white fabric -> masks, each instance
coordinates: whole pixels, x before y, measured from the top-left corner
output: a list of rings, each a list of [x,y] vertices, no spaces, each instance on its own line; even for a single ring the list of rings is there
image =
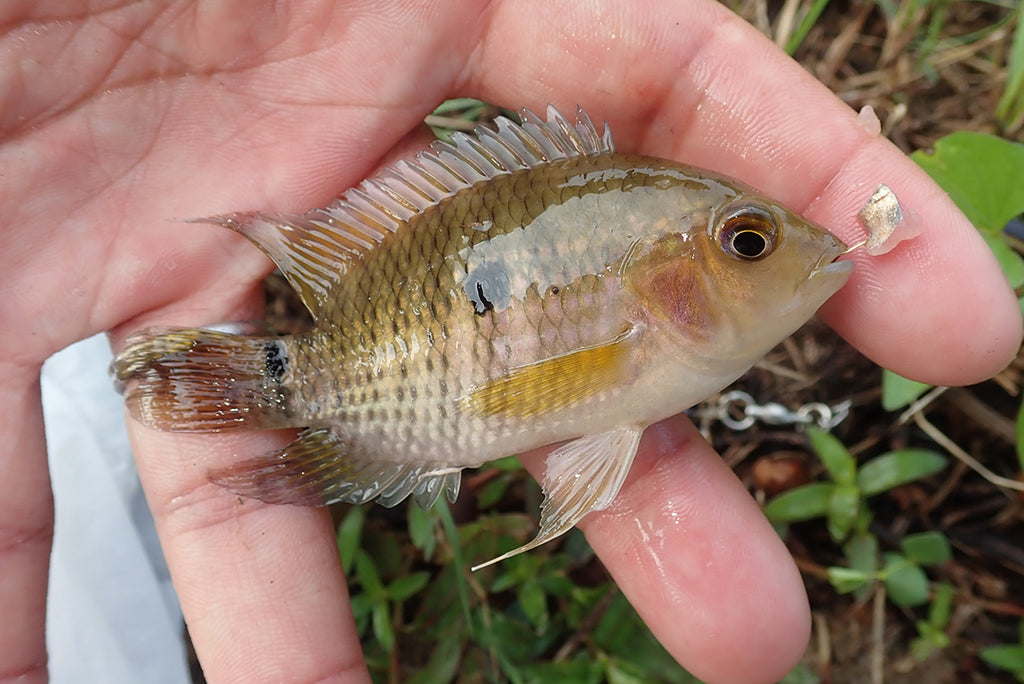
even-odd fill
[[[185,684],[190,682],[182,635],[182,616],[155,534],[128,445],[120,396],[115,392],[107,371],[111,356],[105,337],[97,336],[66,348],[45,363],[42,376],[42,392],[50,468],[56,505],[56,528],[50,572],[46,631],[52,684],[99,682],[111,684]]]

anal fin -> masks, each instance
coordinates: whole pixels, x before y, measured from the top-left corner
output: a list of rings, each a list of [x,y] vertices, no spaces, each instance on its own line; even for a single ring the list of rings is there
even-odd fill
[[[460,468],[440,469],[436,463],[396,463],[378,459],[367,460],[351,457],[343,441],[328,429],[310,429],[302,432],[296,440],[276,452],[210,472],[211,481],[239,495],[268,503],[316,506],[339,502],[362,504],[376,499],[382,505],[392,507],[411,495],[419,506],[427,508],[433,505],[443,491],[451,503],[457,499],[461,480]]]
[[[630,469],[644,428],[637,426],[625,426],[603,433],[581,437],[560,447],[547,457],[545,473],[540,482],[545,496],[542,506],[538,533],[532,541],[489,561],[473,567],[474,571],[535,548],[567,532],[589,512],[606,508],[616,497]]]

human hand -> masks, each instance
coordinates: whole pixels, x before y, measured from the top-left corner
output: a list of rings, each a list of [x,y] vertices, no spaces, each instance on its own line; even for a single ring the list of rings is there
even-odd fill
[[[878,182],[887,183],[926,226],[927,233],[882,258],[853,253],[859,264],[850,282],[824,309],[824,315],[849,341],[882,365],[929,383],[958,384],[981,380],[1006,364],[1020,342],[1020,318],[1014,300],[987,249],[942,192],[894,147],[856,125],[855,114],[737,18],[715,2],[559,4],[536,2],[343,3],[293,0],[255,7],[237,0],[130,3],[85,14],[78,2],[2,6],[4,106],[0,111],[0,201],[5,249],[0,256],[0,302],[5,353],[0,374],[0,424],[9,444],[0,475],[9,488],[0,502],[0,680],[44,681],[43,610],[52,513],[38,396],[39,366],[55,350],[100,330],[112,330],[115,344],[143,325],[197,325],[257,317],[259,281],[271,266],[250,244],[228,231],[167,221],[236,210],[299,211],[325,203],[373,171],[374,166],[424,142],[421,132],[404,137],[441,99],[458,94],[539,110],[550,101],[568,113],[579,103],[598,121],[609,120],[619,149],[677,159],[743,179],[850,241],[860,235],[854,215]],[[130,425],[139,469],[197,651],[210,681],[367,681],[329,520],[323,510],[259,504],[236,506],[236,497],[206,481],[206,471],[225,452],[255,456],[285,442],[273,434],[186,435],[157,432]],[[767,681],[780,679],[806,647],[809,619],[802,583],[784,547],[736,478],[682,417],[649,429],[629,480],[613,506],[581,524],[601,559],[662,642],[693,673],[709,681]],[[524,459],[536,469],[540,455]]]

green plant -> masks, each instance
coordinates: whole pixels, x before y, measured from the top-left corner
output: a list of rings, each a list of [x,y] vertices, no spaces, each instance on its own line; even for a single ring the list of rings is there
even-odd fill
[[[929,580],[922,566],[942,564],[951,558],[951,550],[947,539],[940,533],[930,531],[906,536],[900,543],[900,552],[888,552],[881,555],[881,563],[876,568],[877,542],[873,536],[862,532],[860,546],[852,549],[848,545],[846,549],[851,559],[851,567],[832,567],[828,569],[829,580],[838,592],[845,593],[858,591],[876,581],[883,582],[888,596],[895,604],[903,606],[917,606],[926,603],[929,598]],[[934,616],[937,621],[942,617],[941,611]]]
[[[911,652],[918,661],[924,661],[936,651],[946,648],[950,642],[949,636],[946,631],[948,626],[951,612],[953,591],[953,587],[945,582],[936,587],[929,611],[927,620],[917,620],[916,625],[918,636],[911,643]]]
[[[1016,143],[993,136],[974,132],[956,132],[937,141],[931,154],[919,151],[912,154],[911,158],[942,187],[980,232],[998,260],[1012,287],[1019,288],[1024,285],[1024,260],[1014,248],[1015,242],[1002,231],[1008,222],[1024,212],[1024,183],[1019,182],[1024,176],[1024,144]]]
[[[478,123],[492,119],[499,114],[516,118],[517,114],[512,111],[498,108],[486,102],[472,98],[455,98],[445,101],[440,105],[424,120],[437,138],[446,142],[452,143],[452,134],[457,131],[465,131],[472,130]]]
[[[938,140],[931,155],[917,150],[910,157],[943,188],[979,231],[998,261],[1011,286],[1017,289],[1024,287],[1024,259],[1019,252],[1020,243],[1005,233],[1004,228],[1010,221],[1024,212],[1024,162],[1024,145],[989,135],[970,132],[957,132]],[[887,370],[883,373],[883,407],[891,411],[909,404],[931,386],[904,378]],[[1018,22],[1013,48],[1016,67],[1006,93],[1015,92],[1020,101],[1013,107],[1024,108],[1024,30]],[[1018,421],[1018,446],[1024,433]],[[1024,297],[1019,303],[1024,313]]]
[[[359,632],[362,636],[370,625],[374,636],[384,651],[391,652],[395,646],[393,609],[423,589],[429,580],[429,575],[424,572],[415,572],[398,576],[388,582],[383,581],[381,569],[377,566],[386,560],[381,556],[385,554],[393,557],[396,550],[390,544],[376,558],[359,544],[365,514],[361,507],[353,507],[339,526],[338,538],[339,552],[345,567],[354,567],[354,574],[361,591],[352,597],[352,611]]]
[[[352,611],[374,681],[425,684],[447,681],[509,682],[524,684],[557,681],[571,684],[661,682],[668,684],[699,684],[661,646],[616,587],[593,560],[593,553],[578,530],[567,535],[558,553],[523,554],[484,571],[472,573],[465,558],[490,557],[521,543],[532,532],[533,520],[520,513],[491,513],[458,525],[447,505],[441,502],[429,511],[407,506],[408,541],[419,553],[404,547],[400,535],[377,533],[395,515],[379,508],[349,507],[338,525],[339,555],[351,575]],[[477,493],[489,492],[494,509],[502,507],[504,495],[522,497],[521,487],[534,487],[515,460],[507,460],[478,487]]]
[[[911,380],[888,370],[883,370],[882,379],[882,394],[881,403],[883,408],[888,411],[895,411],[910,404],[933,386]]]
[[[786,523],[825,517],[830,536],[837,543],[841,543],[849,565],[828,568],[828,579],[840,593],[854,592],[863,597],[874,582],[883,582],[891,600],[898,605],[915,606],[928,602],[929,582],[922,566],[943,563],[951,557],[950,547],[944,535],[937,532],[926,532],[906,536],[900,544],[900,551],[880,554],[878,540],[867,528],[872,517],[866,501],[870,497],[904,484],[935,474],[945,467],[946,459],[933,451],[918,449],[903,449],[882,454],[860,465],[838,439],[822,430],[808,430],[809,440],[833,481],[807,484],[780,495],[765,505],[765,515],[775,523]]]
[[[888,452],[858,466],[854,458],[838,439],[826,432],[816,429],[808,429],[808,438],[833,481],[808,484],[781,494],[766,505],[764,512],[773,523],[786,523],[826,517],[830,535],[834,541],[841,544],[853,531],[866,532],[871,516],[865,504],[867,498],[899,486],[934,474],[945,466],[946,459],[934,451],[919,449],[904,449]]]
[[[795,30],[789,37],[786,42],[784,48],[787,54],[792,55],[797,51],[829,3],[829,0],[812,0],[811,5],[807,8]]]
[[[1019,681],[1024,682],[1024,620],[1022,620],[1019,629],[1019,643],[996,646],[984,649],[980,653],[980,657],[987,663],[997,668],[1009,671]]]
[[[1006,127],[1011,128],[1019,125],[1024,117],[1024,6],[1019,6],[1016,13],[1016,26],[1008,64],[1008,75],[1005,89],[996,108],[996,115]]]

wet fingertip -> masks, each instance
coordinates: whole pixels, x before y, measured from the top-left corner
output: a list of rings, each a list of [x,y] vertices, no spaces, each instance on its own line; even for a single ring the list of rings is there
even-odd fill
[[[706,457],[718,458],[693,424],[685,414],[678,414],[647,427],[643,433],[635,459],[620,494],[610,508],[629,510],[649,499],[652,489],[660,490],[678,479],[677,468],[685,463],[692,465],[694,461],[685,462],[681,459],[693,459],[701,452]],[[642,486],[645,491],[638,494],[632,490],[635,484],[642,481],[646,483]]]
[[[656,457],[667,457],[680,454],[695,443],[707,446],[700,434],[690,419],[684,414],[678,414],[647,427],[640,448]]]

